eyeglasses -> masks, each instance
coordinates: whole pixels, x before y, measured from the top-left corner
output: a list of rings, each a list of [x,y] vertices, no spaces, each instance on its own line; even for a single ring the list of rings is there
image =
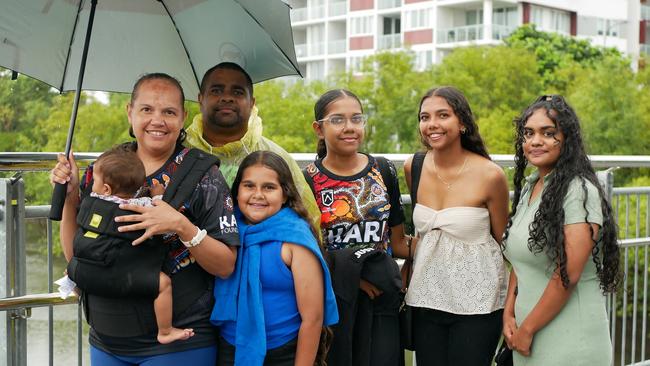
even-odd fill
[[[367,116],[363,114],[358,114],[349,118],[337,115],[332,116],[316,121],[320,123],[327,121],[333,126],[339,128],[343,127],[347,121],[351,121],[350,122],[353,127],[364,127],[367,121]]]

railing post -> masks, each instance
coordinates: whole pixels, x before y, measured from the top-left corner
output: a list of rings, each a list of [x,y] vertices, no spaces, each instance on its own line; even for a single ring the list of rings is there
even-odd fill
[[[0,297],[19,296],[24,295],[26,291],[26,275],[25,236],[25,215],[24,182],[19,178],[10,178],[8,179],[0,179]],[[6,365],[26,366],[26,335],[27,331],[26,320],[29,315],[28,309],[7,311],[4,323],[0,320],[0,354],[6,354]]]
[[[613,195],[614,181],[614,170],[617,169],[612,167],[605,170],[597,171],[596,174],[599,181],[606,195],[606,198],[611,204]]]

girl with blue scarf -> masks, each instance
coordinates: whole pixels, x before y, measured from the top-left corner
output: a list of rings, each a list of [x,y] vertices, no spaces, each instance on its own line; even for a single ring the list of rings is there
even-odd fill
[[[309,224],[307,212],[295,187],[289,167],[279,155],[268,151],[256,151],[243,160],[233,184],[232,193],[235,204],[235,214],[240,234],[241,247],[238,254],[235,272],[226,280],[216,279],[214,293],[216,301],[211,318],[212,323],[219,326],[221,334],[218,355],[218,365],[311,365],[324,363],[326,351],[326,326],[334,324],[338,321],[338,314],[329,272],[320,250],[317,231]]]

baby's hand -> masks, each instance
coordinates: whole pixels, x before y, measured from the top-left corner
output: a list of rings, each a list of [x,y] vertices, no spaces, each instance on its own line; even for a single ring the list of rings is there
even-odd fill
[[[150,188],[149,190],[150,192],[150,196],[153,197],[159,195],[163,195],[165,190],[165,189],[164,185],[158,183],[154,183]]]

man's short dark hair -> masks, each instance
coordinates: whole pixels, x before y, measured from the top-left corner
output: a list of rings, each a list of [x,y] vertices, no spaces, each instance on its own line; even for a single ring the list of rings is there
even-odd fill
[[[239,65],[235,63],[229,62],[223,62],[214,66],[204,73],[200,87],[200,93],[203,94],[205,90],[208,76],[214,71],[219,69],[223,69],[234,70],[240,72],[245,76],[247,83],[246,87],[247,87],[250,93],[251,97],[253,96],[253,83],[251,78],[249,74]]]
[[[117,145],[99,156],[95,164],[95,169],[98,169],[103,179],[104,183],[111,187],[113,195],[122,195],[130,197],[134,197],[138,190],[145,183],[146,175],[144,165],[138,157],[135,151],[131,150],[125,145]]]

